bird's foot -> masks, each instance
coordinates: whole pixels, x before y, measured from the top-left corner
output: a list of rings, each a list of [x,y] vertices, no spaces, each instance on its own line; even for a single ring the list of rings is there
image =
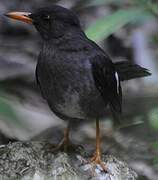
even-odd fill
[[[108,169],[105,163],[105,162],[102,161],[100,155],[94,154],[92,158],[90,158],[89,163],[90,164],[92,165],[92,169],[96,169],[94,168],[99,165],[101,170],[107,173],[108,171]]]
[[[95,154],[94,153],[93,157],[88,160],[85,159],[80,157],[80,160],[82,164],[80,164],[84,167],[83,168],[85,171],[90,170],[91,175],[92,177],[96,176],[95,177],[103,173],[106,173],[104,174],[108,173],[110,174],[109,170],[106,165],[106,163],[102,161],[100,156]]]

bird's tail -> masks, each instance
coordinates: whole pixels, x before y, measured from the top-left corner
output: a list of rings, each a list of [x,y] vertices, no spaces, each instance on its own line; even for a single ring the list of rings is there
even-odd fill
[[[142,67],[136,64],[132,64],[131,62],[125,61],[120,61],[122,62],[117,62],[115,63],[115,67],[120,79],[120,81],[128,80],[136,78],[142,78],[140,77],[150,76],[151,74],[148,69]]]

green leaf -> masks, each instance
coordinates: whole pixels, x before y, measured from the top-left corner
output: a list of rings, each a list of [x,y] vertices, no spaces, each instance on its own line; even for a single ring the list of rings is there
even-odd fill
[[[22,122],[20,121],[19,117],[16,112],[15,108],[12,106],[14,105],[5,99],[6,98],[0,97],[0,116],[4,118],[6,120],[12,122],[18,126],[22,126]]]
[[[149,10],[151,10],[151,11],[154,15],[158,16],[158,3],[152,3],[152,2],[148,4]]]
[[[156,143],[153,143],[153,147],[157,149],[158,149],[158,142],[154,142]]]
[[[138,4],[143,5],[145,5],[149,3],[151,1],[149,0],[135,0]]]
[[[158,108],[154,108],[156,109],[152,109],[149,113],[149,122],[152,127],[156,130],[158,130]]]
[[[119,10],[111,15],[107,17],[107,16],[101,18],[91,25],[90,25],[86,31],[87,36],[91,39],[97,42],[98,42],[104,39],[128,23],[133,22],[151,17],[150,13],[146,12],[144,9],[136,8],[131,8],[133,9],[123,10]]]

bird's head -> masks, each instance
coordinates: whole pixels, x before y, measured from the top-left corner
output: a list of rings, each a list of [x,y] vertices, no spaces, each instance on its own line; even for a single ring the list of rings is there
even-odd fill
[[[52,6],[38,9],[33,12],[10,12],[6,14],[4,14],[8,17],[34,25],[44,39],[57,38],[62,36],[68,31],[71,29],[76,28],[80,28],[80,24],[79,20],[75,14],[72,11],[62,7],[60,6],[54,5]]]

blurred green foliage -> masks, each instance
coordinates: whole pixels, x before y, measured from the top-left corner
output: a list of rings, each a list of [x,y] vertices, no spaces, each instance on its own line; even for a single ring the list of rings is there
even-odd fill
[[[128,23],[135,22],[145,19],[147,19],[152,16],[151,15],[150,13],[141,8],[134,8],[130,9],[124,10],[119,10],[108,17],[106,16],[96,21],[94,24],[90,25],[86,31],[87,36],[91,39],[97,42],[98,42],[104,39]]]
[[[130,4],[128,9],[120,9],[112,14],[108,16],[103,17],[99,19],[94,23],[87,28],[86,33],[89,38],[97,42],[98,42],[106,38],[110,35],[115,32],[122,27],[128,23],[141,22],[145,20],[150,20],[150,18],[154,18],[153,17],[158,15],[158,3],[154,3],[150,0],[135,0]],[[95,6],[100,5],[104,5],[110,3],[112,3],[116,5],[125,3],[125,1],[121,0],[111,0],[113,1],[107,0],[94,0],[89,2],[86,4],[90,6],[95,5]]]
[[[16,126],[23,127],[24,125],[24,123],[22,123],[21,118],[19,116],[19,112],[18,114],[16,108],[13,104],[13,103],[10,102],[12,101],[7,100],[7,98],[1,94],[0,97],[0,115],[1,119],[7,121],[16,125]]]
[[[150,111],[148,116],[151,127],[152,127],[156,130],[158,131],[158,108],[155,108]]]
[[[1,116],[3,116],[3,117],[8,119],[13,118],[11,119],[15,121],[16,123],[18,119],[18,118],[16,114],[14,109],[9,102],[7,102],[4,98],[0,97],[0,108],[1,106],[0,111]]]
[[[154,130],[158,131],[158,107],[153,109],[149,112],[148,116],[149,122],[149,123]],[[158,164],[158,156],[154,157],[153,163],[157,166]],[[154,149],[158,151],[158,141],[157,141],[153,143],[153,147],[156,148]]]

